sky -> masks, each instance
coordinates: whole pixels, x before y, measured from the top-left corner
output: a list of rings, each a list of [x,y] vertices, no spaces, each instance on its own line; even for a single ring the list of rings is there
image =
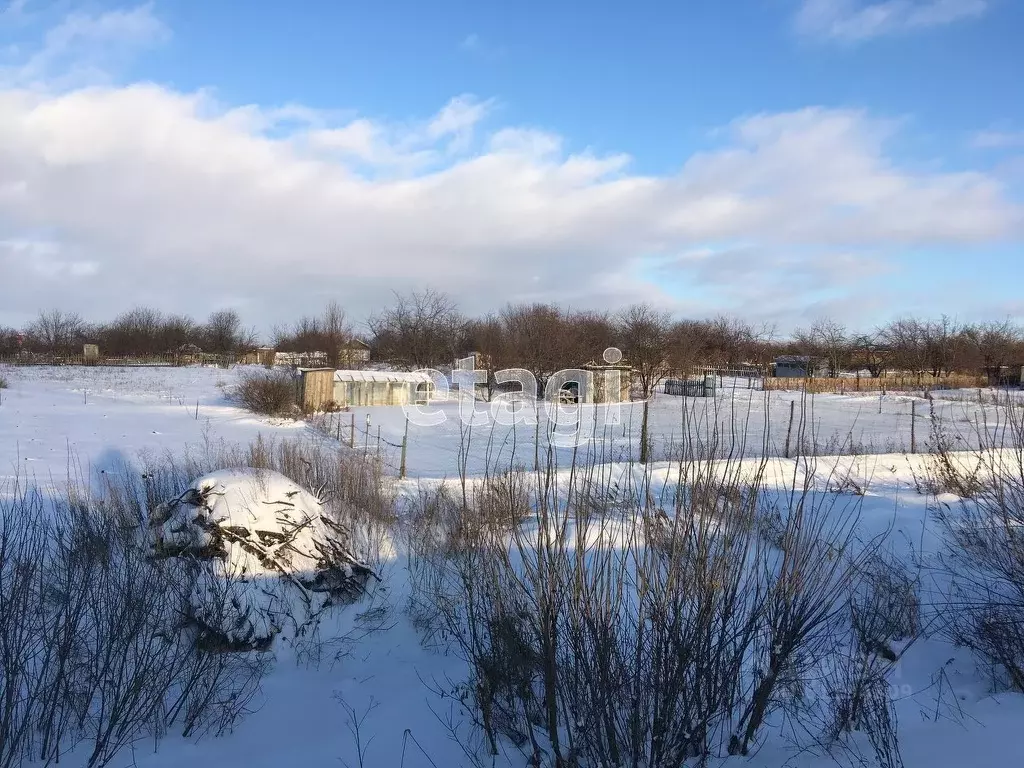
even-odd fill
[[[159,0],[143,3],[0,0],[0,325],[21,326],[43,308],[61,307],[100,321],[139,304],[201,317],[228,306],[262,332],[338,299],[357,324],[402,292],[429,287],[449,293],[467,313],[482,314],[511,302],[554,301],[570,307],[614,311],[644,301],[686,318],[728,313],[788,331],[827,316],[861,329],[907,314],[1024,321],[1024,5],[1020,0],[701,0],[687,2],[332,0]]]

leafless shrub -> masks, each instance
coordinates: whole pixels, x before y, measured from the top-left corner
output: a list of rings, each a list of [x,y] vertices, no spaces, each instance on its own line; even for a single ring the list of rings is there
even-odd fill
[[[247,409],[255,413],[273,416],[285,416],[294,415],[297,407],[295,382],[289,374],[283,371],[254,370],[242,374],[234,392],[236,399]]]
[[[1017,409],[1007,411],[1008,447],[984,447],[974,455],[978,468],[974,475],[976,482],[971,494],[957,505],[940,505],[937,515],[948,542],[942,561],[943,576],[948,579],[948,633],[954,641],[975,651],[991,667],[994,686],[1024,691],[1024,531],[1024,421]]]
[[[680,461],[674,480],[658,492],[648,469],[611,478],[589,457],[560,468],[549,462],[528,476],[528,518],[518,526],[498,525],[478,508],[487,491],[463,497],[444,489],[423,495],[412,513],[413,617],[426,636],[451,648],[468,663],[471,673],[460,699],[483,733],[489,754],[498,754],[499,742],[512,743],[536,764],[678,766],[691,759],[748,753],[762,741],[764,725],[775,711],[801,717],[810,681],[836,650],[836,635],[850,628],[847,605],[874,542],[860,544],[853,539],[859,499],[812,491],[815,466],[807,461],[785,492],[768,492],[763,481],[765,462],[715,461],[716,448],[688,440],[689,461]],[[766,538],[759,518],[776,518],[777,531]]]
[[[509,530],[522,523],[530,513],[531,505],[530,482],[531,476],[523,470],[510,470],[504,473],[487,475],[477,487],[475,502],[471,508],[471,512],[478,512],[486,522]]]
[[[850,647],[837,655],[838,663],[826,684],[831,709],[824,737],[825,745],[834,750],[842,745],[856,752],[856,747],[848,741],[849,735],[858,732],[866,735],[875,757],[876,764],[882,768],[901,768],[903,764],[899,748],[896,718],[889,679],[891,667],[887,662],[879,662],[877,657],[867,656]]]
[[[852,625],[856,636],[864,652],[876,654],[889,660],[895,660],[897,653],[890,644],[918,637],[922,628],[921,624],[920,603],[916,581],[902,564],[876,552],[863,563],[859,586],[851,598]]]
[[[151,562],[133,508],[124,502],[134,491],[110,480],[121,492],[96,498],[77,490],[61,498],[42,497],[36,490],[13,484],[0,498],[0,698],[7,703],[0,715],[0,766],[15,766],[32,759],[55,763],[71,749],[79,748],[85,766],[103,766],[136,740],[148,736],[159,738],[172,726],[191,734],[199,721],[209,722],[216,733],[229,729],[258,690],[263,668],[239,660],[216,659],[198,648],[191,634],[179,630],[180,602],[185,572]]]
[[[887,768],[900,768],[902,764],[897,735],[897,721],[892,699],[891,673],[903,654],[922,633],[917,582],[901,563],[876,551],[860,565],[857,584],[850,598],[850,631],[837,636],[837,652],[825,683],[829,704],[829,712],[825,732],[825,742],[830,748],[843,743],[855,750],[846,740],[846,736],[855,732],[865,733],[878,765]]]
[[[971,452],[958,451],[957,439],[950,435],[948,425],[936,412],[934,401],[930,401],[932,425],[931,446],[933,452],[927,479],[927,490],[933,494],[948,493],[965,498],[972,498],[982,490],[985,470],[985,454],[989,447],[986,433],[980,429],[976,429],[979,450]]]
[[[34,489],[15,484],[0,494],[0,673],[0,757],[0,766],[15,766],[31,759],[52,763],[76,748],[86,766],[103,766],[141,737],[160,738],[173,728],[188,736],[225,734],[250,708],[269,663],[261,654],[225,652],[204,646],[194,624],[187,622],[187,599],[195,583],[207,576],[201,562],[152,561],[142,532],[149,508],[217,466],[264,466],[276,468],[320,494],[332,515],[361,534],[381,558],[394,510],[375,467],[352,461],[339,462],[337,454],[318,445],[261,442],[245,447],[209,443],[197,455],[151,458],[143,475],[127,469],[109,473],[98,497],[73,485],[63,498],[44,497]],[[383,626],[386,615],[372,605],[358,616],[352,631],[367,632]]]

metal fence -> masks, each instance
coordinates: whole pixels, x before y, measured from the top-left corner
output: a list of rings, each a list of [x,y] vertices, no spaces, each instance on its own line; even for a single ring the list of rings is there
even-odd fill
[[[664,393],[668,395],[688,397],[715,397],[717,378],[713,375],[707,375],[697,379],[667,379],[664,383]]]

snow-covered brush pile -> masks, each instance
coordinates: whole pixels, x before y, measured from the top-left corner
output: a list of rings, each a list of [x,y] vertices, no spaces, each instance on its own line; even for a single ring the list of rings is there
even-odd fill
[[[183,558],[207,562],[212,567],[199,569],[191,595],[188,622],[198,629],[203,643],[231,650],[266,648],[288,623],[293,621],[296,634],[331,605],[357,599],[376,575],[366,564],[349,528],[326,511],[323,500],[284,476],[269,469],[238,468],[217,471],[198,478],[182,494],[153,508],[149,521],[154,556],[161,558]]]

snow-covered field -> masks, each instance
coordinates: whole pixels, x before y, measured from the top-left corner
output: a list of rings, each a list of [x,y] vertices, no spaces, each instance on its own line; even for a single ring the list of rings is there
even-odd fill
[[[933,440],[933,424],[939,419],[952,443],[961,450],[979,446],[978,434],[984,434],[988,443],[999,438],[1004,422],[990,392],[979,400],[977,391],[935,393],[931,402],[921,394],[803,396],[799,391],[762,391],[747,388],[746,380],[728,380],[714,398],[685,398],[658,394],[650,405],[651,456],[659,460],[677,459],[682,451],[682,434],[699,434],[706,445],[715,443],[718,455],[760,455],[766,443],[770,455],[784,456],[788,434],[791,454],[795,456],[802,441],[805,453],[823,455],[846,453],[873,454],[927,451]],[[564,408],[561,416],[553,417],[542,408],[536,411],[539,428],[529,420],[508,427],[493,417],[494,404],[477,402],[474,426],[453,402],[429,407],[443,413],[444,422],[429,426],[408,425],[407,472],[410,477],[453,476],[464,461],[467,474],[478,475],[497,466],[534,467],[537,443],[554,446],[562,462],[569,461],[573,450],[597,450],[601,461],[627,461],[637,457],[642,421],[642,406],[638,401],[619,406],[616,425],[611,425],[607,407],[584,406],[577,415],[573,407]],[[391,470],[398,471],[406,417],[400,408],[357,408],[330,416],[328,431],[346,440],[355,423],[355,446],[371,452],[380,451]],[[548,438],[552,430],[563,436],[578,431],[582,440]]]
[[[67,478],[69,455],[96,472],[139,453],[216,440],[247,442],[259,434],[290,436],[312,430],[302,422],[260,419],[230,403],[225,393],[243,368],[7,368],[4,373],[11,385],[2,395],[4,405],[0,423],[0,477],[11,473],[12,459],[38,480]],[[735,444],[746,456],[759,454],[766,435],[770,452],[783,455],[792,407],[791,453],[796,454],[802,419],[805,447],[821,454],[852,453],[869,454],[910,452],[913,437],[919,451],[925,451],[932,437],[932,408],[960,447],[976,447],[979,428],[994,432],[1002,424],[989,392],[979,400],[977,391],[935,393],[935,402],[909,395],[817,395],[805,398],[798,392],[763,392],[747,388],[745,380],[727,380],[715,398],[687,398],[659,395],[650,406],[652,454],[655,459],[677,459],[685,426],[710,438],[717,426],[719,451],[726,454]],[[432,405],[428,410],[442,412],[445,421],[428,427],[409,423],[406,465],[408,477],[452,477],[464,461],[467,474],[480,475],[490,468],[514,465],[533,467],[537,442],[548,446],[551,427],[566,435],[577,429],[565,423],[576,416],[572,407],[555,425],[542,408],[538,411],[540,427],[525,421],[506,427],[490,417],[491,403],[476,403],[476,424],[470,427],[454,402]],[[327,417],[326,431],[359,450],[381,455],[390,470],[398,472],[407,418],[400,407],[356,408]],[[640,403],[622,404],[616,425],[609,425],[605,408],[583,408],[580,444],[602,452],[603,461],[627,461],[638,452],[642,410]],[[566,460],[574,450],[570,441],[554,441],[561,457]]]
[[[386,565],[374,600],[391,608],[387,626],[364,637],[355,635],[337,662],[311,669],[297,664],[286,647],[275,647],[277,658],[254,711],[229,736],[192,741],[168,736],[154,752],[153,743],[138,743],[114,764],[151,768],[187,765],[250,768],[296,766],[361,765],[357,742],[363,743],[366,766],[451,766],[469,764],[442,724],[459,708],[431,691],[430,682],[465,678],[466,668],[457,658],[424,648],[404,611],[410,585],[401,546],[395,559]],[[0,490],[15,477],[58,486],[71,475],[90,477],[146,454],[200,449],[211,442],[248,443],[258,435],[323,440],[323,433],[304,423],[257,418],[230,403],[225,393],[238,376],[237,369],[26,368],[0,370],[10,387],[0,390]],[[992,692],[969,652],[932,637],[914,646],[898,665],[893,681],[904,761],[907,766],[1012,766],[1024,764],[1024,744],[1017,731],[1024,715],[1024,696]],[[822,451],[853,441],[859,455],[838,460],[858,481],[863,536],[887,531],[893,550],[929,554],[938,544],[926,497],[918,490],[929,458],[904,454],[911,444],[911,404],[917,399],[915,437],[922,448],[932,433],[929,402],[921,397],[817,395],[803,411]],[[410,479],[397,484],[403,494],[455,477],[463,460],[469,475],[479,475],[491,466],[534,465],[536,435],[549,426],[477,427],[467,434],[455,404],[442,404],[447,421],[435,427],[410,425],[406,462]],[[706,425],[744,423],[749,456],[766,441],[779,455],[786,440],[791,401],[800,413],[800,393],[748,391],[744,382],[721,389],[716,399],[684,401],[662,395],[650,407],[655,458],[673,457],[685,420]],[[336,414],[325,430],[348,445],[353,418],[358,430],[351,442],[366,453],[380,451],[387,465],[397,472],[406,420],[400,408],[374,408]],[[612,473],[637,472],[627,461],[635,452],[641,424],[638,405],[623,410],[622,423],[602,429],[600,457]],[[974,429],[999,423],[998,409],[966,393],[939,397],[934,406],[949,425],[962,425],[961,444],[971,446]],[[789,753],[782,721],[771,725],[778,734],[751,758],[731,758],[737,764],[808,767],[834,764],[829,758]],[[768,465],[765,487],[784,489],[802,464],[778,457]],[[823,493],[854,497],[850,487],[832,487],[826,470],[837,462],[822,458],[816,487]],[[675,466],[663,461],[650,474],[659,483],[671,483]],[[526,765],[515,751],[502,765]],[[341,622],[355,623],[358,605]],[[572,448],[556,449],[564,461]],[[353,732],[353,720],[360,720],[359,738]]]

